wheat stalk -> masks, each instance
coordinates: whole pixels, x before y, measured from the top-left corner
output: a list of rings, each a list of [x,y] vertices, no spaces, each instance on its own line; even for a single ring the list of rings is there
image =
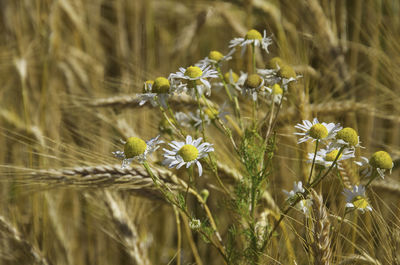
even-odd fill
[[[327,210],[323,202],[322,196],[317,194],[313,189],[311,193],[313,202],[312,207],[313,217],[313,226],[312,231],[313,237],[313,241],[311,244],[311,248],[313,252],[314,258],[314,264],[319,265],[327,265],[331,264],[331,258],[332,252],[329,232],[330,226]]]

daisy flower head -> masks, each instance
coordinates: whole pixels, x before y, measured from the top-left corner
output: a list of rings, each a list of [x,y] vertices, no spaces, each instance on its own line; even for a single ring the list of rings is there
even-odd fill
[[[145,103],[149,101],[152,105],[153,106],[158,106],[159,104],[163,107],[166,108],[167,104],[167,101],[170,95],[171,86],[169,81],[167,78],[163,77],[157,77],[154,81],[150,80],[145,82],[144,85],[143,91],[144,93],[139,96],[140,101],[139,104],[141,106],[145,104]]]
[[[173,150],[163,149],[165,151],[163,164],[171,168],[175,167],[178,169],[185,165],[187,169],[188,168],[193,165],[196,164],[198,168],[200,177],[202,174],[202,166],[199,160],[205,157],[210,152],[214,151],[212,144],[205,142],[201,143],[202,139],[201,137],[195,140],[190,136],[188,135],[185,142],[181,142],[173,141],[168,144]]]
[[[163,143],[165,141],[159,140],[160,135],[156,136],[158,137],[153,138],[146,142],[138,137],[129,137],[126,141],[122,141],[124,144],[124,151],[117,151],[113,152],[114,156],[118,158],[123,160],[122,163],[122,168],[127,167],[134,159],[141,163],[145,162],[148,156],[159,148],[159,144]]]
[[[329,167],[332,165],[339,153],[339,149],[335,149],[334,145],[330,144],[326,149],[321,149],[316,153],[315,160],[315,164],[320,165],[324,167]],[[340,161],[341,161],[355,157],[354,152],[354,150],[350,149],[344,149],[342,153],[339,156],[337,160],[337,164],[339,169],[341,169],[340,165]],[[312,163],[314,159],[314,153],[308,153],[308,159],[310,159],[306,162]]]
[[[283,94],[283,90],[279,84],[277,83],[270,88],[271,87],[265,87],[265,88],[269,93],[271,97],[273,103],[279,104],[280,103],[282,99]],[[287,99],[285,98],[283,98],[283,99]]]
[[[230,41],[229,48],[233,48],[237,46],[243,47],[241,52],[242,56],[244,54],[247,47],[247,45],[253,45],[256,47],[260,47],[266,51],[268,53],[269,53],[268,48],[268,46],[272,44],[272,40],[271,37],[267,37],[265,29],[263,37],[260,32],[254,29],[250,29],[246,34],[244,38],[234,38],[234,39]]]
[[[326,122],[319,123],[318,119],[314,117],[313,122],[311,122],[307,120],[303,120],[303,124],[298,124],[294,127],[301,130],[304,132],[297,132],[293,134],[298,135],[304,136],[302,138],[298,140],[298,144],[308,141],[310,138],[312,141],[319,140],[328,140],[334,138],[337,132],[343,128],[339,125],[341,124],[329,123],[324,123]]]
[[[358,185],[354,185],[352,190],[348,189],[344,189],[343,194],[346,198],[346,208],[354,209],[359,210],[364,213],[366,211],[372,211],[372,209],[369,203],[365,193],[365,187],[361,185],[357,186]]]
[[[381,178],[384,178],[386,171],[389,171],[389,174],[391,174],[394,164],[391,157],[387,152],[383,151],[378,151],[373,154],[370,159],[364,158],[366,157],[361,157],[362,161],[358,162],[354,162],[358,165],[365,168],[362,172],[365,176],[369,177],[375,171],[378,173]]]
[[[301,181],[297,182],[294,182],[293,186],[293,190],[289,191],[283,190],[283,191],[287,197],[287,200],[290,200],[294,199],[297,193],[304,193],[305,191],[305,190]]]
[[[259,94],[264,92],[264,80],[261,76],[257,74],[253,74],[249,75],[245,74],[245,75],[241,76],[235,87],[241,90],[242,94],[244,94],[250,96],[253,101],[257,101],[258,95]]]
[[[357,133],[353,128],[347,127],[338,131],[335,137],[336,139],[335,144],[338,146],[345,146],[351,148],[360,147],[360,142],[359,137]]]
[[[200,61],[197,65],[201,65],[212,66],[223,64],[221,63],[228,61],[232,59],[232,55],[235,51],[235,49],[231,49],[228,53],[229,54],[224,55],[220,52],[215,50],[209,52],[209,56]]]
[[[213,70],[210,65],[202,65],[200,66],[190,66],[185,69],[181,67],[178,72],[170,74],[169,78],[176,84],[177,79],[181,81],[180,85],[180,89],[184,90],[193,96],[197,94],[202,95],[205,91],[208,96],[211,92],[211,87],[210,82],[206,79],[211,78],[217,78],[217,71]]]

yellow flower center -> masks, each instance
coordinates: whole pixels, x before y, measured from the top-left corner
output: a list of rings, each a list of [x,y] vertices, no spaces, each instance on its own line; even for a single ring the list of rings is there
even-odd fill
[[[126,157],[127,158],[131,158],[140,155],[142,155],[145,151],[147,147],[147,144],[141,139],[137,137],[131,137],[127,139],[127,140],[124,147],[124,153]]]
[[[334,161],[337,156],[339,152],[339,150],[332,150],[332,151],[327,154],[326,153],[325,160],[328,161]],[[339,160],[342,156],[342,154],[339,154],[341,155],[338,158]]]
[[[224,57],[224,55],[218,51],[210,51],[209,56],[210,59],[218,62],[219,61]]]
[[[372,167],[383,169],[391,169],[393,165],[393,162],[391,157],[387,152],[383,151],[379,151],[374,153],[369,161],[369,162]]]
[[[232,76],[233,83],[236,83],[238,81],[239,77],[235,72],[227,72],[226,74],[225,72],[224,79],[226,83],[231,83],[230,76]]]
[[[215,108],[209,107],[211,108],[206,108],[204,109],[204,113],[211,119],[213,120],[214,119],[218,116],[219,112]]]
[[[154,83],[152,87],[152,92],[154,93],[161,94],[168,93],[170,88],[170,84],[169,80],[163,77],[157,77],[154,81]]]
[[[261,85],[262,81],[262,79],[259,75],[255,74],[252,74],[247,77],[246,83],[245,85],[250,88],[257,88]]]
[[[154,83],[154,81],[152,80],[149,80],[145,81],[145,82],[143,86],[142,92],[145,93],[149,92],[149,87],[153,85]]]
[[[281,68],[284,64],[285,66],[285,64],[281,58],[279,57],[275,57],[271,59],[268,63],[268,68],[273,69],[277,69],[278,67]]]
[[[344,141],[350,145],[351,146],[356,146],[358,143],[358,136],[357,132],[353,129],[349,127],[346,127],[338,132],[336,136],[336,139],[340,139]]]
[[[358,209],[364,209],[368,207],[369,205],[369,204],[366,198],[362,196],[358,195],[359,196],[354,197],[352,201],[353,205]]]
[[[308,132],[311,137],[315,139],[322,139],[328,136],[328,132],[327,128],[323,125],[319,123],[317,123],[312,126]]]
[[[279,84],[274,84],[272,87],[272,94],[275,95],[279,95],[283,94],[283,91]]]
[[[260,32],[254,29],[252,29],[248,31],[245,36],[245,39],[250,40],[262,40],[262,36]]]
[[[278,73],[279,76],[283,78],[289,79],[292,78],[296,78],[296,74],[294,70],[291,66],[284,64],[286,65],[282,65]]]
[[[185,72],[185,75],[191,78],[196,78],[201,77],[203,73],[201,69],[199,67],[195,66],[191,66],[187,68]]]
[[[189,162],[195,160],[198,156],[199,152],[198,150],[195,146],[188,144],[187,144],[182,147],[181,148],[178,152],[178,153],[182,158],[185,162]]]

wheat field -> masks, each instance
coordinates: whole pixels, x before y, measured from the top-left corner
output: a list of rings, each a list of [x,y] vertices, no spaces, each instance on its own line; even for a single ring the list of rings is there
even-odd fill
[[[229,264],[400,264],[400,10],[400,0],[215,0],[9,0],[0,2],[0,94],[0,264],[99,264],[196,264],[200,265]],[[271,68],[271,59],[278,56],[295,74],[296,81],[289,84],[278,104],[259,98],[256,102],[236,91],[233,99],[223,88],[211,87],[211,96],[182,94],[168,99],[168,109],[147,103],[140,106],[145,81],[168,76],[205,58],[214,49],[226,54],[230,40],[248,35],[250,29],[265,30],[272,41],[267,51],[253,45],[242,56],[238,47],[221,71],[247,72],[255,74],[257,69]],[[321,180],[308,155],[317,147],[310,141],[299,144],[294,125],[316,117],[321,121],[336,123],[356,129],[363,148],[354,149],[354,157],[334,167],[342,157],[340,152]],[[181,141],[190,134],[213,144],[213,152],[202,159],[203,175],[198,177],[195,164],[187,170],[165,167],[162,152],[172,140]],[[122,141],[134,137],[148,140],[158,135],[165,143],[144,163],[134,161],[124,168],[112,152],[125,149]],[[393,161],[391,174],[387,170],[384,178],[367,179],[354,162],[381,150],[387,152]],[[370,211],[348,211],[343,190],[360,184],[365,185]],[[179,127],[173,112],[190,113],[200,112],[199,127]],[[203,107],[219,109],[227,102],[228,120],[216,118],[206,127]],[[294,181],[302,181],[307,188],[288,200],[283,190],[291,190]],[[301,200],[298,194],[313,203],[300,210],[296,206]]]

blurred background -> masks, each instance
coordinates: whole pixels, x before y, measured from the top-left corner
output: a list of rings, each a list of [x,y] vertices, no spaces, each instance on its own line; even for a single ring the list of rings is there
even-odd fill
[[[133,95],[142,92],[143,81],[175,72],[181,67],[186,67],[207,56],[211,49],[227,53],[229,40],[242,36],[253,27],[274,37],[269,54],[259,52],[257,67],[264,68],[271,57],[280,56],[304,77],[289,94],[281,113],[278,126],[278,150],[274,176],[271,180],[269,192],[278,205],[284,200],[281,189],[290,189],[294,180],[302,179],[307,173],[306,152],[313,147],[297,147],[293,126],[302,120],[317,117],[321,120],[357,128],[363,147],[361,154],[368,157],[375,151],[386,150],[395,159],[400,157],[400,2],[393,0],[270,0],[195,1],[189,0],[16,0],[0,2],[0,215],[0,264],[175,264],[177,234],[174,211],[153,192],[128,185],[102,182],[82,183],[60,177],[58,180],[32,177],[42,170],[111,165],[120,164],[110,153],[123,147],[118,140],[135,135],[149,140],[158,133],[160,115],[150,107],[139,108],[129,100]],[[365,217],[369,237],[362,238],[358,246],[383,264],[390,264],[399,243],[397,236],[391,242],[387,236],[399,232],[400,180],[396,166],[392,175],[372,187],[372,204],[379,203],[382,218],[377,221],[372,217]],[[210,141],[220,146],[217,157],[227,166],[241,172],[229,151],[229,143],[221,133]],[[222,264],[217,252],[194,233],[192,237],[205,264]],[[343,207],[340,185],[332,185],[324,192],[330,207]],[[214,180],[205,178],[202,185],[211,189],[210,204],[214,211],[223,213],[218,191],[211,191]],[[182,264],[195,264],[188,239],[183,238]],[[248,70],[248,60],[237,55],[228,66],[237,72]],[[342,172],[349,183],[356,184],[360,178],[350,162]],[[271,264],[292,264],[283,253],[272,253]],[[301,243],[297,241],[299,264],[308,264]],[[116,225],[118,218],[126,219],[129,229]],[[213,98],[222,104],[223,95],[213,91]],[[224,218],[222,213],[217,222],[223,227]],[[182,104],[181,109],[192,109],[190,105]],[[387,244],[388,248],[380,249],[379,244]],[[387,225],[377,227],[375,221]],[[187,233],[183,224],[182,234]]]

